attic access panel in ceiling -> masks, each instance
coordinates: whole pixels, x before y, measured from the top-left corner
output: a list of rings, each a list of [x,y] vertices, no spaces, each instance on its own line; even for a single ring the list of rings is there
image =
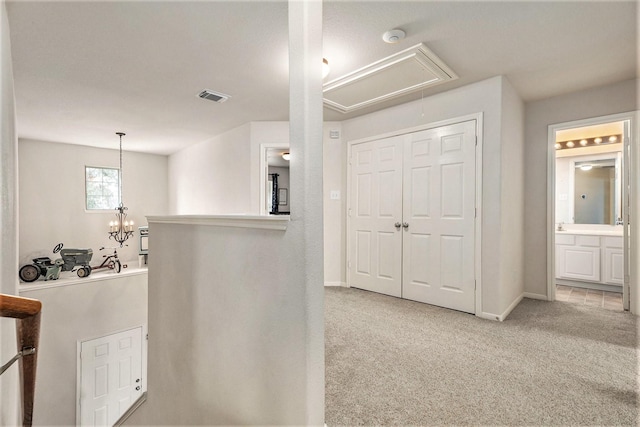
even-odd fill
[[[348,113],[386,100],[449,81],[455,80],[459,77],[431,51],[422,43],[369,65],[323,85],[324,101],[324,106],[343,113]]]

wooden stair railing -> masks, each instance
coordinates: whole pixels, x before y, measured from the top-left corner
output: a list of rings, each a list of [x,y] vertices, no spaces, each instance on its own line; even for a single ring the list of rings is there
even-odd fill
[[[32,425],[36,375],[37,357],[40,329],[41,309],[42,305],[40,301],[33,299],[19,297],[11,295],[0,294],[0,317],[16,318],[17,346],[19,350],[13,361],[19,358],[20,383],[22,407],[22,425],[28,427]]]

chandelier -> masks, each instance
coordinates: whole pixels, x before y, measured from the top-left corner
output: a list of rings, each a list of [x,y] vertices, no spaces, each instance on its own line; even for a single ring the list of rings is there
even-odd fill
[[[126,134],[122,132],[116,132],[120,139],[119,153],[120,155],[119,162],[120,160],[119,177],[119,185],[120,205],[114,209],[116,210],[116,221],[111,221],[109,224],[109,238],[112,238],[119,243],[121,248],[126,240],[133,235],[133,221],[126,220],[127,214],[125,211],[129,209],[123,205],[122,200],[122,137]]]

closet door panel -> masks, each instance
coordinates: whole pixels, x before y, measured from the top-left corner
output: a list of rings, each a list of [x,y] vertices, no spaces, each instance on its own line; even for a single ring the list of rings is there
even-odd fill
[[[351,161],[350,228],[350,253],[349,282],[350,286],[399,297],[401,296],[402,278],[402,232],[395,225],[402,220],[402,185],[403,137],[393,137],[352,146]]]
[[[475,224],[475,121],[461,123],[423,131],[411,134],[405,144],[403,191],[404,195],[403,212],[403,282],[402,297],[409,299],[472,313],[475,311],[475,256],[474,252]],[[416,239],[421,239],[429,245],[415,245]]]

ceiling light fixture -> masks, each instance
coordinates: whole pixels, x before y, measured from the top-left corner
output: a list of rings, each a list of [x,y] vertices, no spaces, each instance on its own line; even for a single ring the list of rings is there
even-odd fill
[[[282,154],[282,158],[287,161],[291,160],[290,159],[290,153],[288,152],[286,152]]]
[[[593,165],[589,164],[583,164],[585,165],[581,165],[580,168],[583,171],[588,171],[592,169],[593,167]]]
[[[330,69],[328,61],[326,58],[323,58],[322,63],[323,61],[322,68],[322,75],[323,79],[327,77],[330,72]]]
[[[122,132],[116,132],[120,139],[119,152],[120,157],[119,180],[119,187],[120,205],[114,209],[117,211],[116,216],[116,221],[109,222],[109,238],[112,238],[119,243],[121,248],[126,240],[133,235],[133,230],[134,222],[126,220],[127,214],[124,212],[129,209],[123,205],[122,186],[122,136],[127,135]]]
[[[396,43],[405,38],[405,34],[406,35],[404,31],[399,29],[394,29],[388,31],[384,33],[382,37],[384,42],[392,44]]]

